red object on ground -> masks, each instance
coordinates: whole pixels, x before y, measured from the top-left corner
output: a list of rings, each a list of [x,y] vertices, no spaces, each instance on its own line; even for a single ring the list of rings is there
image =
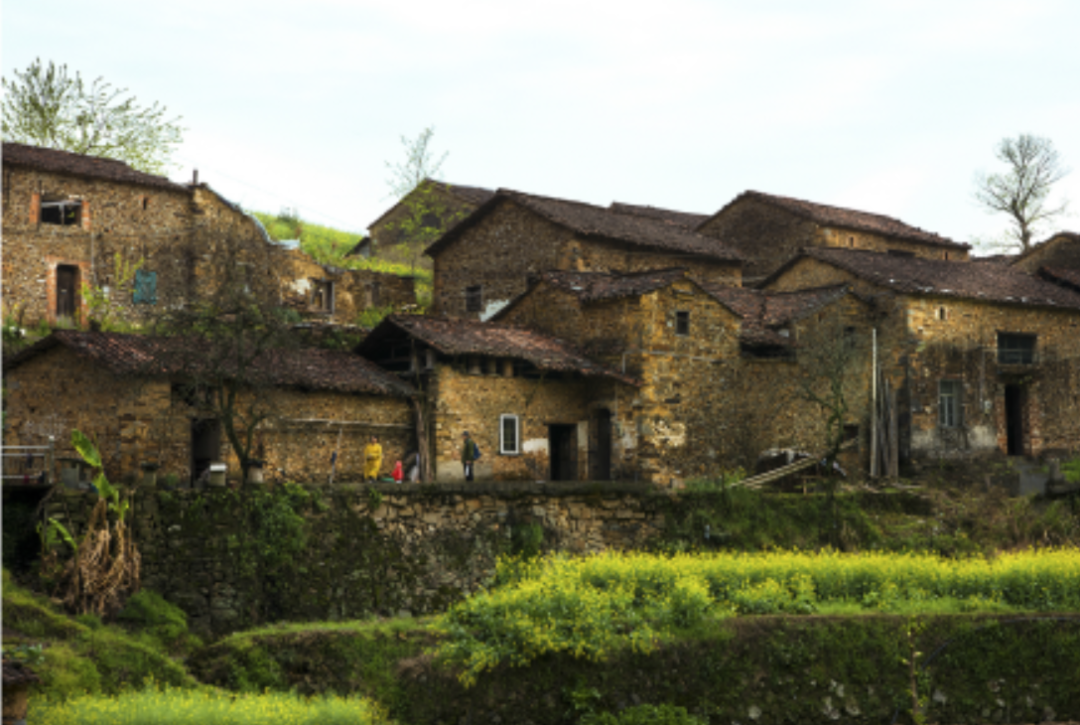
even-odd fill
[[[403,479],[403,470],[402,463],[399,459],[395,464],[392,474],[395,483],[401,483]]]

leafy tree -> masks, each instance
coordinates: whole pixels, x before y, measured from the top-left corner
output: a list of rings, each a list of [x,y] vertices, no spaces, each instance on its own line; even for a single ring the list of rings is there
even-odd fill
[[[1003,173],[980,173],[977,177],[974,195],[979,204],[992,213],[1004,213],[1009,215],[1011,224],[1005,246],[1019,245],[1024,252],[1031,248],[1036,231],[1040,226],[1065,213],[1067,202],[1054,205],[1047,202],[1053,185],[1069,173],[1050,139],[1021,133],[1017,138],[1004,138],[998,146],[994,155],[1008,167]]]
[[[448,202],[444,190],[449,189],[449,185],[432,180],[440,171],[448,153],[444,153],[436,159],[431,151],[431,139],[435,128],[427,127],[414,141],[403,136],[401,140],[405,150],[405,160],[397,164],[386,163],[393,174],[387,182],[393,196],[399,199],[404,208],[404,214],[386,227],[401,248],[405,249],[405,255],[415,270],[425,249],[441,236],[443,232],[466,215],[466,210]]]
[[[435,127],[427,127],[413,141],[404,136],[400,139],[405,151],[405,160],[396,164],[386,163],[392,174],[387,183],[391,191],[391,195],[398,199],[402,199],[415,189],[425,178],[434,178],[440,171],[449,152],[445,152],[435,161],[430,146]]]
[[[46,67],[38,58],[25,71],[15,71],[13,79],[3,78],[2,130],[5,141],[12,141],[124,161],[134,168],[148,173],[163,174],[169,166],[169,158],[182,139],[182,129],[178,124],[181,118],[167,119],[165,108],[156,102],[150,107],[139,106],[133,96],[127,97],[127,89],[114,88],[100,77],[87,85],[78,73],[70,76],[66,65],[57,66],[51,60]]]

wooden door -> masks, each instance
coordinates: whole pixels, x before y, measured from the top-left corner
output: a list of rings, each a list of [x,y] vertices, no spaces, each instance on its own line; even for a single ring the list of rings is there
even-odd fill
[[[78,267],[71,265],[58,265],[56,272],[56,317],[61,318],[71,318],[75,316],[78,303],[78,293],[79,271]]]

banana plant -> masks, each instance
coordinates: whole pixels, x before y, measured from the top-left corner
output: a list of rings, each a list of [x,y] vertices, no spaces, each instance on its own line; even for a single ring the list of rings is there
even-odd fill
[[[107,499],[109,509],[115,513],[122,523],[130,504],[129,500],[120,500],[120,490],[109,482],[104,472],[99,450],[90,439],[77,429],[72,429],[72,445],[82,458],[95,472],[93,483],[102,498]]]

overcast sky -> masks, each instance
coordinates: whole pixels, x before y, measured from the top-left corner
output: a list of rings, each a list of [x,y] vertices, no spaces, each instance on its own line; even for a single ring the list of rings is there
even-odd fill
[[[606,205],[615,200],[703,213],[714,211],[749,188],[895,216],[908,223],[960,240],[1000,233],[1006,221],[981,212],[970,199],[975,171],[995,169],[993,149],[1002,137],[1026,132],[1051,138],[1069,165],[1080,169],[1080,3],[1071,0],[929,0],[742,2],[548,0],[543,2],[361,0],[128,2],[116,0],[8,0],[3,4],[2,64],[5,77],[40,57],[129,89],[144,103],[159,101],[181,117],[187,129],[172,178],[188,181],[195,166],[202,180],[246,208],[270,211],[296,206],[303,218],[361,232],[389,206],[386,162],[403,159],[401,136],[413,137],[433,125],[435,150],[449,152],[442,176],[453,183],[514,189]],[[1058,187],[1080,211],[1080,170]],[[1080,214],[1063,223],[1080,229]]]

